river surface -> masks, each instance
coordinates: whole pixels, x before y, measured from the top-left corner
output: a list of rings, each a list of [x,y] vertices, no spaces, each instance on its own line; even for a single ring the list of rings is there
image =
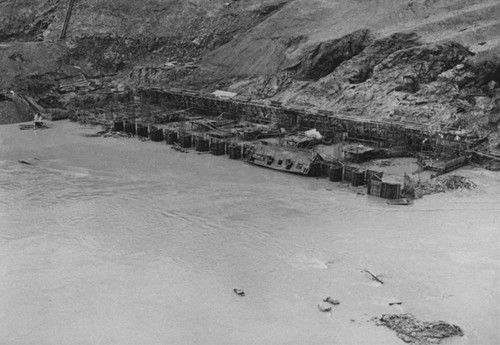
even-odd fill
[[[328,180],[302,177],[278,172],[221,157],[173,151],[165,144],[118,138],[85,137],[99,130],[64,121],[51,123],[52,129],[20,131],[16,125],[0,125],[0,344],[205,344],[403,344],[389,328],[377,326],[371,319],[389,313],[412,313],[422,321],[442,320],[460,326],[466,335],[445,340],[443,344],[499,344],[500,198],[500,174],[471,168],[459,172],[477,182],[478,188],[423,197],[411,206],[388,206],[383,199],[356,194]],[[342,302],[329,313],[321,313],[316,306],[328,295]],[[373,281],[364,269],[377,274],[384,284]],[[247,296],[241,297],[232,292],[235,287],[243,288]],[[33,165],[19,164],[20,159],[29,160]],[[404,302],[389,307],[389,302]]]

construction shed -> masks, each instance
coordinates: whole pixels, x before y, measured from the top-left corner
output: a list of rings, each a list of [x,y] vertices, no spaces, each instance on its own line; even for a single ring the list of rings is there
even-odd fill
[[[225,99],[231,99],[237,96],[237,93],[226,91],[216,90],[211,94],[218,98]]]

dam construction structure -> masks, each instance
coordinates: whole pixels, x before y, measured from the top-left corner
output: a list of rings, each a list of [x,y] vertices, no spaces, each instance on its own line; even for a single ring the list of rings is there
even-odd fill
[[[276,102],[265,103],[245,100],[236,97],[223,99],[213,95],[190,90],[149,88],[139,88],[137,92],[143,103],[165,107],[188,110],[194,115],[212,118],[221,116],[234,122],[243,121],[258,123],[271,123],[286,131],[316,129],[325,137],[334,142],[346,141],[359,143],[379,149],[386,149],[389,156],[405,156],[433,152],[450,156],[467,156],[478,142],[479,138],[470,132],[446,127],[446,125],[422,123],[403,121],[374,120],[350,115],[338,114],[333,111],[282,106]]]
[[[276,170],[309,176],[326,176],[332,181],[347,183],[353,187],[368,187],[368,194],[392,200],[408,196],[404,193],[411,184],[407,181],[382,180],[382,173],[360,165],[370,161],[399,157],[414,157],[420,170],[430,170],[435,177],[466,165],[474,156],[474,149],[483,140],[469,131],[459,130],[436,124],[428,124],[404,121],[377,120],[336,113],[332,111],[283,106],[277,102],[251,101],[241,98],[234,94],[206,93],[190,90],[151,88],[137,88],[133,93],[111,95],[114,101],[109,103],[107,108],[91,109],[92,105],[80,111],[86,123],[93,122],[107,127],[106,133],[114,132],[158,142],[164,142],[175,150],[187,153],[192,149],[199,154],[228,155],[230,159],[242,159],[251,164]]]

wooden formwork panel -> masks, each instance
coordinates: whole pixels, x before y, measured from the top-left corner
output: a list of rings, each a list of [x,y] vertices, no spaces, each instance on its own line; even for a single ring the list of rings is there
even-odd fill
[[[240,159],[242,156],[242,146],[240,145],[229,145],[228,148],[229,158],[232,159]]]
[[[163,129],[155,127],[156,126],[151,126],[150,129],[149,134],[151,141],[163,141],[164,139],[164,134]]]
[[[192,135],[185,133],[181,133],[179,136],[179,145],[183,148],[190,148],[192,145]]]
[[[368,194],[375,196],[380,197],[382,193],[382,181],[378,180],[379,179],[372,178],[369,185],[370,187],[368,191]]]
[[[361,186],[365,184],[365,171],[355,171],[354,173],[353,171],[352,184],[353,186],[358,187],[356,186]]]
[[[354,178],[354,174],[359,171],[359,168],[357,167],[349,166],[345,166],[344,169],[344,180],[348,182],[352,182]]]
[[[166,144],[171,145],[172,145],[178,141],[178,136],[176,132],[172,131],[166,131],[164,135],[165,136],[165,140]]]
[[[393,183],[383,182],[382,185],[381,195],[379,195],[383,198],[390,199],[400,199],[401,185],[397,183]]]

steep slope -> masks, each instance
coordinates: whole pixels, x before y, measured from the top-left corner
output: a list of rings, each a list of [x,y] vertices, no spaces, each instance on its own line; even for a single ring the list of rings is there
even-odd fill
[[[328,1],[312,0],[297,0],[292,2],[266,21],[252,30],[242,39],[228,44],[208,55],[204,61],[209,65],[215,66],[221,74],[229,75],[252,75],[273,72],[277,72],[279,67],[291,63],[305,54],[319,43],[329,40],[337,39],[362,29],[369,29],[376,38],[386,37],[395,32],[414,32],[418,34],[422,43],[432,43],[447,40],[452,40],[468,47],[474,52],[498,58],[500,54],[499,36],[500,30],[500,1],[466,0],[423,0],[419,1],[385,0]],[[289,47],[284,41],[296,42],[300,37],[302,44]],[[275,56],[281,56],[282,63],[276,68]]]
[[[65,41],[58,41],[69,1],[57,0],[0,0],[0,30],[2,69],[0,77],[4,92],[11,88],[36,95],[40,101],[51,102],[61,96],[57,91],[58,80],[71,77],[106,78],[96,84],[105,85],[111,76],[133,88],[138,84],[194,88],[211,91],[220,87],[257,99],[272,99],[288,105],[330,110],[367,117],[388,118],[431,123],[440,122],[489,130],[498,127],[500,67],[500,1],[496,0],[260,0],[243,1],[205,0],[147,0],[139,2],[127,0],[77,0]],[[79,95],[65,96],[61,106]],[[163,66],[166,61],[177,62],[175,68]]]
[[[5,0],[0,2],[0,82],[4,94],[11,90],[34,95],[42,103],[52,106],[66,106],[70,100],[78,100],[77,95],[60,95],[58,91],[59,80],[81,78],[93,79],[96,85],[106,88],[111,76],[125,75],[137,65],[161,65],[167,61],[176,61],[180,63],[196,63],[204,54],[228,42],[264,20],[284,5],[281,1],[261,1],[229,2],[214,0],[181,1],[177,0],[149,0],[138,2],[127,0],[76,0],[65,40],[59,40],[69,0],[25,0],[19,1]],[[181,77],[190,73],[180,73]]]
[[[271,98],[287,105],[329,110],[366,117],[397,119],[432,124],[441,123],[487,131],[498,129],[500,98],[499,90],[500,78],[500,1],[306,1],[296,0],[254,29],[240,41],[233,41],[209,54],[203,62],[218,74],[240,79],[228,89],[255,98]],[[263,52],[257,47],[268,47]]]

